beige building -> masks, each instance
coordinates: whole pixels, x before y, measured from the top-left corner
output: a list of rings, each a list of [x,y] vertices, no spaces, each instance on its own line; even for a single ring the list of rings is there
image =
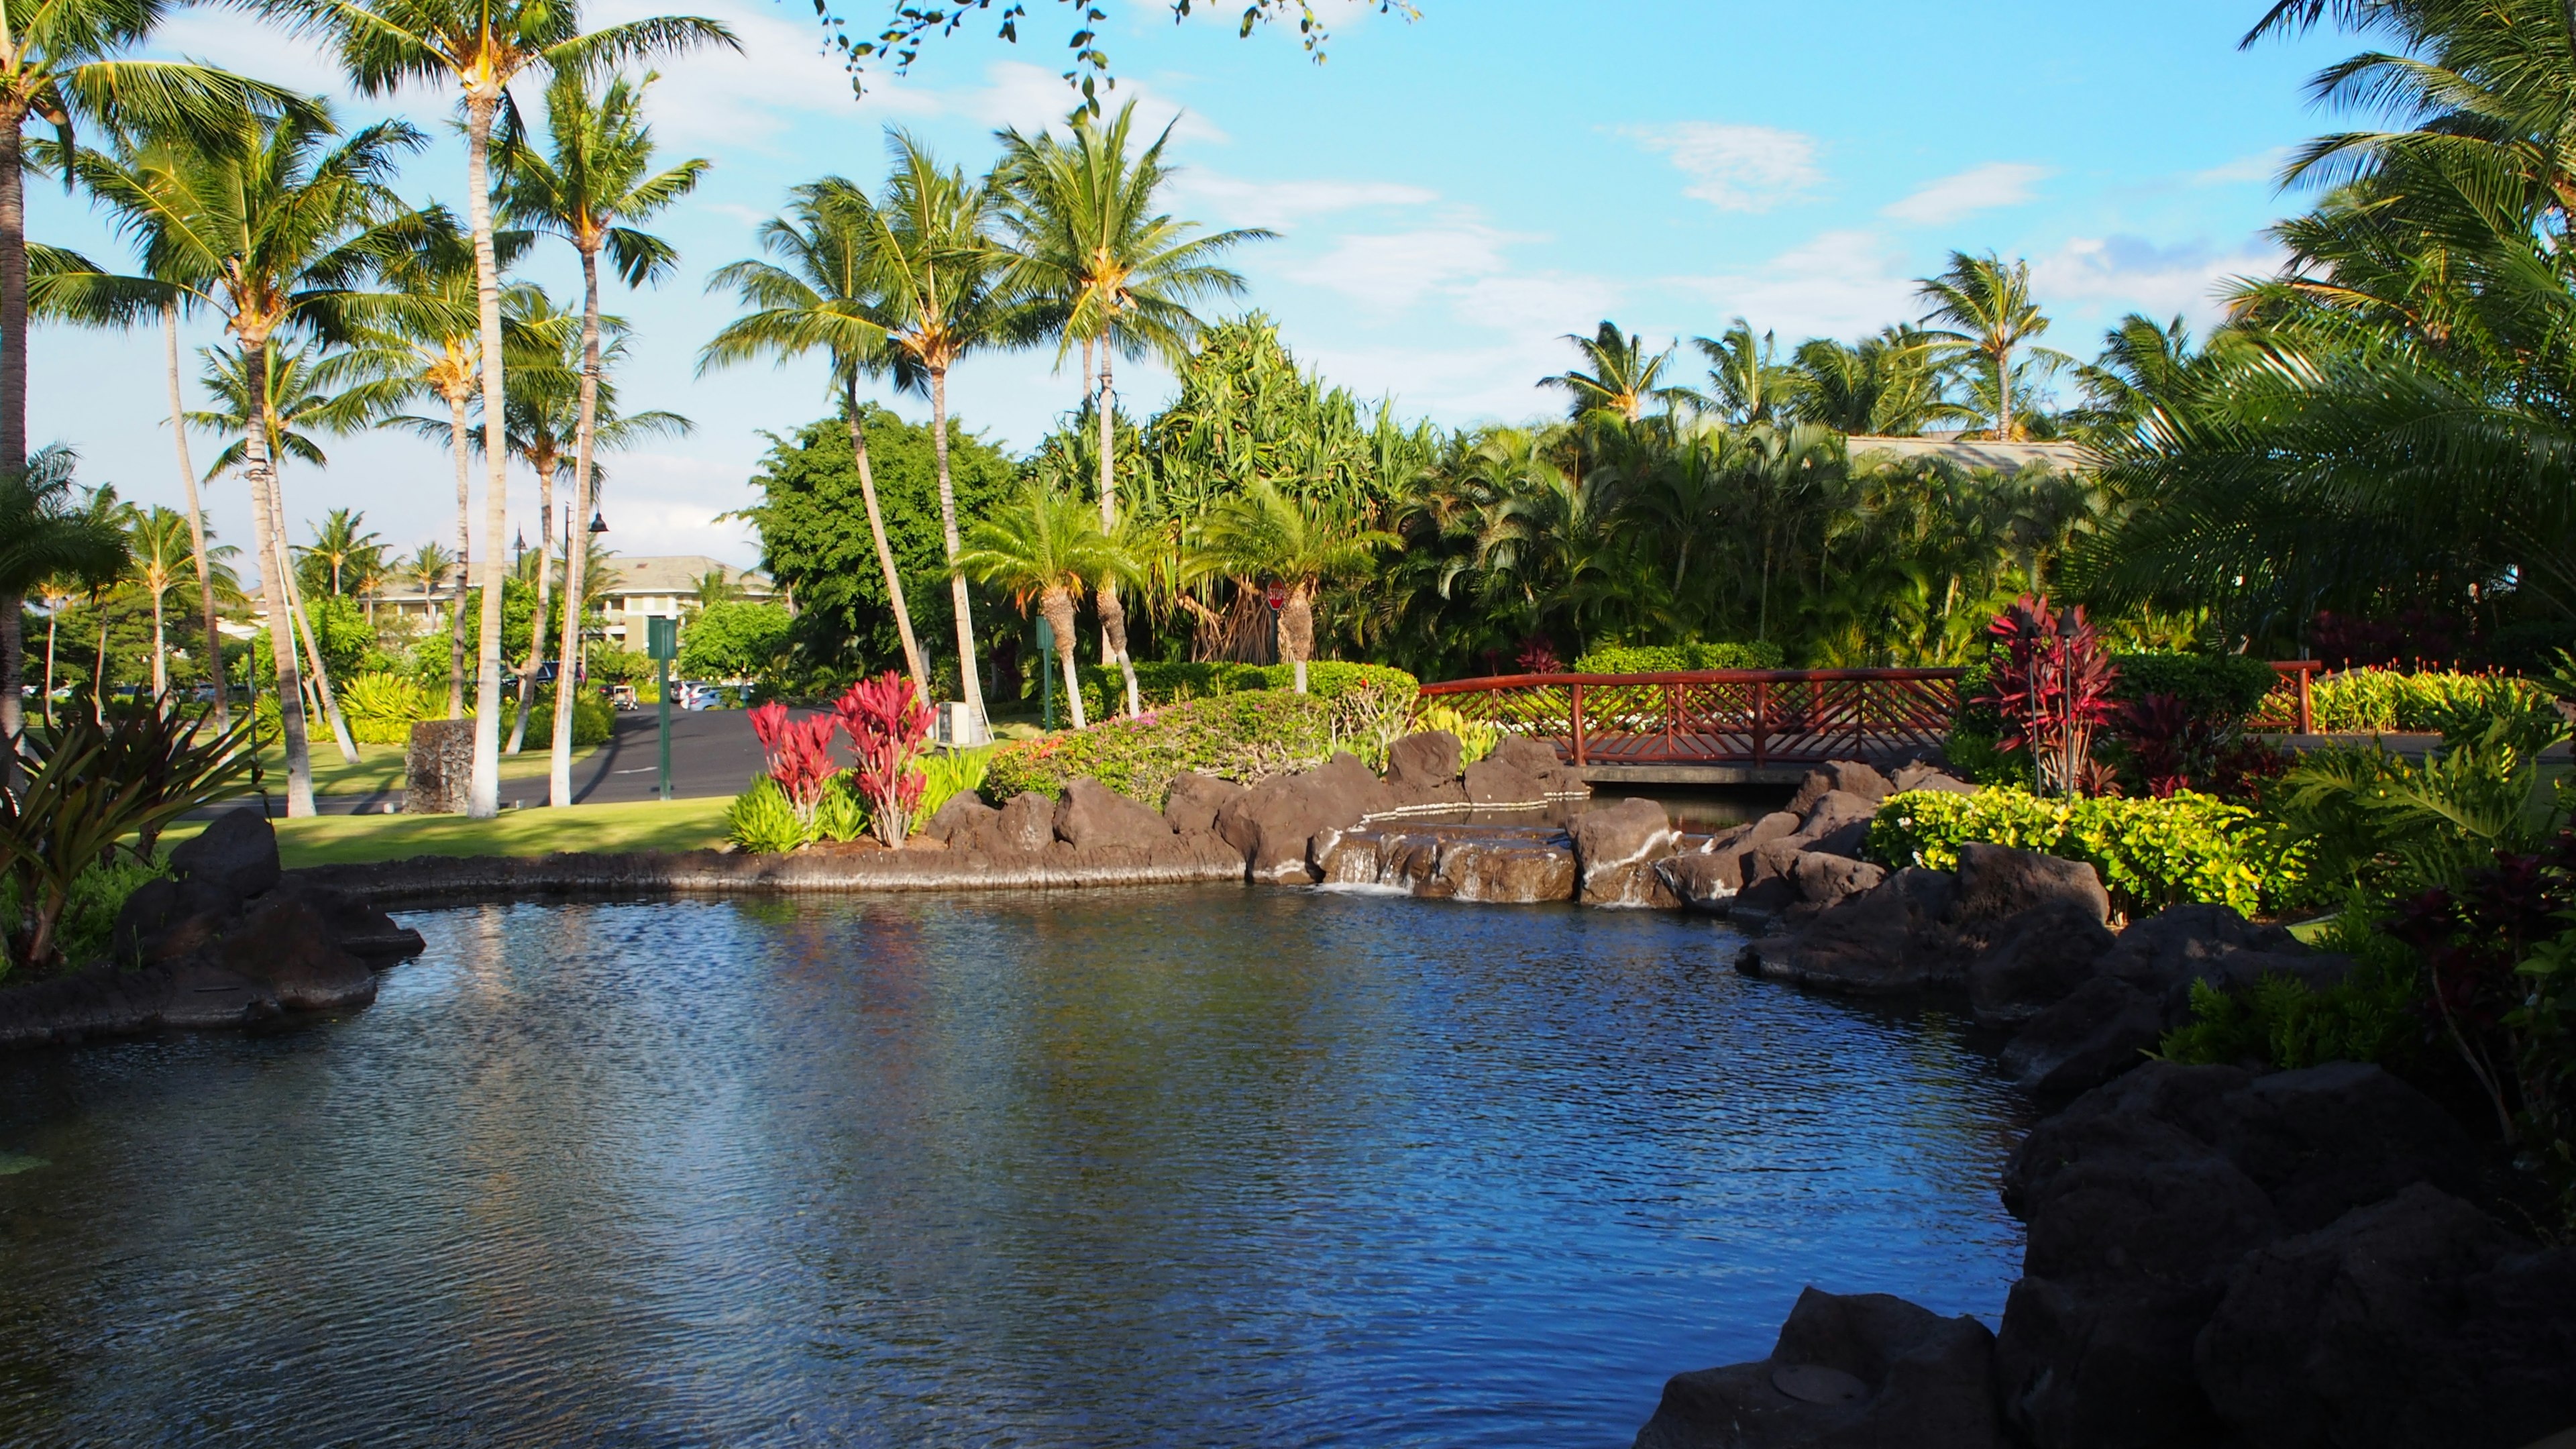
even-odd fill
[[[613,557],[605,561],[610,583],[591,603],[604,617],[603,636],[619,648],[642,648],[644,620],[653,617],[685,617],[700,608],[702,580],[716,572],[746,600],[768,601],[777,595],[769,579],[755,571],[740,570],[706,555]],[[426,595],[414,581],[389,577],[373,600],[379,626],[415,621],[411,626],[426,630],[444,627],[455,595],[454,570],[435,592]],[[475,571],[479,585],[481,570],[479,560]]]

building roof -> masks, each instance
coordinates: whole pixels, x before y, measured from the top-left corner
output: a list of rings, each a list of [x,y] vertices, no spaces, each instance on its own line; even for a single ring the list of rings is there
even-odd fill
[[[2081,444],[2069,442],[2008,442],[1963,440],[1955,436],[1904,437],[1857,435],[1848,438],[1848,455],[1855,458],[1871,453],[1903,459],[1932,458],[1971,468],[1990,468],[2009,472],[2036,465],[2063,472],[2090,471],[2097,463],[2090,449]]]
[[[769,579],[755,571],[737,569],[715,558],[702,555],[620,556],[607,560],[616,580],[601,592],[608,597],[635,594],[695,594],[700,577],[719,569],[748,595],[760,595],[774,592]]]

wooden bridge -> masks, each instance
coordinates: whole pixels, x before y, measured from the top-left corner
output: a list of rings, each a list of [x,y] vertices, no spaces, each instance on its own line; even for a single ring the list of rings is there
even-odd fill
[[[1793,782],[1811,765],[1834,759],[1890,760],[1937,750],[1953,725],[1960,703],[1960,668],[1911,669],[1729,670],[1634,674],[1523,674],[1424,685],[1421,695],[1521,736],[1547,741],[1594,782],[1730,784]],[[2280,678],[2250,724],[2255,729],[2310,733],[2309,682],[2317,663],[2276,663]]]

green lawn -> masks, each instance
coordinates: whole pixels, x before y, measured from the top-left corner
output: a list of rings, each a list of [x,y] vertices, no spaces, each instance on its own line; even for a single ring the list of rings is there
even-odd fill
[[[344,760],[337,746],[324,731],[311,740],[311,762],[315,792],[320,795],[360,795],[403,788],[406,746],[358,744],[359,762],[353,766]],[[505,779],[540,777],[549,772],[550,756],[544,748],[530,747],[517,756],[501,755],[499,777]],[[261,750],[262,769],[273,793],[283,794],[285,764],[282,745]],[[588,757],[598,746],[574,752],[576,764]]]
[[[651,801],[507,811],[490,820],[474,821],[462,816],[352,815],[276,821],[282,861],[289,868],[398,859],[416,855],[539,856],[561,851],[614,852],[711,848],[724,842],[728,798],[712,797],[668,802]],[[162,835],[163,848],[203,829],[198,823],[182,823]]]

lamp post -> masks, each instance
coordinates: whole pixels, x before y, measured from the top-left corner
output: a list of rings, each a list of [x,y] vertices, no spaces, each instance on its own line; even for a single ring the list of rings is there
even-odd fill
[[[1042,729],[1051,732],[1054,728],[1054,678],[1055,644],[1051,623],[1042,616],[1037,623],[1037,643],[1041,656],[1042,686]]]
[[[648,652],[656,660],[658,670],[659,798],[664,801],[672,799],[670,736],[671,683],[671,661],[676,657],[678,633],[676,618],[656,616],[647,620]]]

